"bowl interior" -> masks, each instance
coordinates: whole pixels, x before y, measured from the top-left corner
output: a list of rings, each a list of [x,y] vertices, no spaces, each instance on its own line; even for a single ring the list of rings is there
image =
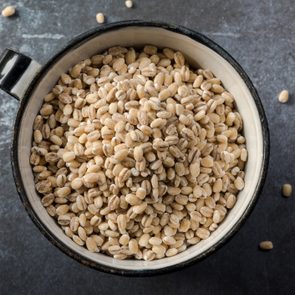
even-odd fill
[[[251,202],[260,176],[263,159],[263,140],[261,123],[254,99],[244,81],[234,67],[221,56],[211,49],[187,36],[163,28],[138,26],[134,25],[109,31],[92,36],[66,52],[51,67],[44,75],[41,81],[34,89],[22,116],[19,133],[18,150],[18,162],[22,179],[29,202],[36,215],[51,234],[53,236],[68,248],[94,263],[98,263],[108,267],[124,270],[150,270],[164,268],[187,261],[202,255],[206,252],[215,248],[232,230],[241,218]],[[217,230],[207,239],[191,247],[176,256],[155,261],[141,261],[129,260],[119,261],[100,253],[91,253],[75,244],[71,239],[66,236],[44,209],[34,188],[33,176],[29,162],[33,121],[42,104],[42,99],[53,87],[61,74],[68,70],[71,66],[88,57],[115,45],[130,46],[140,46],[147,44],[151,44],[161,47],[170,47],[183,52],[192,66],[211,69],[215,76],[221,79],[225,87],[234,95],[238,109],[244,121],[244,132],[247,142],[248,153],[249,153],[245,179],[245,187],[238,197],[237,203]]]

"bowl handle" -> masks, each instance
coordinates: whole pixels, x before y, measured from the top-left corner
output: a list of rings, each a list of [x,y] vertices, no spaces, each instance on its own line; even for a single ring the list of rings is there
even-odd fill
[[[23,98],[30,84],[41,68],[40,64],[29,57],[17,52],[10,49],[6,49],[0,57],[0,88],[20,101]]]

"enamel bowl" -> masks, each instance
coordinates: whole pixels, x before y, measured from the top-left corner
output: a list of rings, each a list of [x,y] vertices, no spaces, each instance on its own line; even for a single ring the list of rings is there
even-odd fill
[[[41,231],[51,242],[68,255],[82,263],[102,271],[125,275],[153,275],[177,269],[190,264],[207,256],[226,241],[238,230],[254,205],[260,192],[265,179],[269,154],[269,137],[267,123],[261,102],[255,89],[247,75],[238,63],[222,48],[206,37],[198,33],[182,27],[159,23],[136,21],[127,21],[97,27],[90,31],[77,37],[42,67],[30,58],[11,50],[6,50],[0,59],[0,87],[21,101],[15,124],[12,154],[12,166],[17,189],[24,205],[31,218]],[[236,104],[244,123],[244,131],[248,152],[248,159],[245,176],[245,188],[239,194],[236,204],[216,231],[212,233],[210,237],[191,247],[176,256],[153,261],[124,260],[120,261],[100,253],[92,253],[74,243],[71,239],[67,237],[45,210],[34,188],[34,180],[29,161],[33,122],[42,104],[42,99],[53,87],[61,74],[80,61],[113,46],[140,46],[150,44],[160,47],[169,47],[183,52],[191,65],[211,69],[215,76],[219,77],[227,90],[233,94],[236,100]]]

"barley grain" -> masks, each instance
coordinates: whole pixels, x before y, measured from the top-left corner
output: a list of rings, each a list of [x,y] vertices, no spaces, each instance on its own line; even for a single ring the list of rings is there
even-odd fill
[[[279,93],[278,98],[279,102],[283,103],[287,103],[289,99],[289,94],[288,90],[283,90]]]
[[[97,13],[96,15],[96,19],[97,23],[101,24],[105,22],[105,17],[103,13]]]
[[[207,239],[209,237],[210,233],[207,229],[203,228],[198,228],[196,232],[196,234],[199,238],[203,240],[203,239]]]
[[[261,250],[265,250],[268,251],[273,249],[273,243],[270,241],[263,241],[259,243],[259,246]]]
[[[5,7],[2,11],[2,16],[6,17],[10,17],[14,15],[16,10],[14,6],[9,6]]]
[[[169,48],[159,49],[152,45],[146,45],[142,51],[117,46],[74,65],[68,72],[61,75],[57,85],[46,96],[33,125],[33,142],[30,159],[35,180],[36,191],[40,194],[42,204],[68,237],[91,252],[101,252],[119,259],[136,259],[151,260],[174,256],[188,247],[208,238],[224,219],[227,213],[236,204],[238,191],[244,189],[245,165],[248,158],[245,139],[242,133],[242,118],[235,108],[233,96],[225,90],[220,80],[216,78],[210,70],[195,70],[187,64],[182,53]],[[104,21],[102,14],[100,22]]]
[[[292,194],[292,185],[290,184],[284,184],[282,187],[281,191],[283,196],[286,197],[290,197]]]

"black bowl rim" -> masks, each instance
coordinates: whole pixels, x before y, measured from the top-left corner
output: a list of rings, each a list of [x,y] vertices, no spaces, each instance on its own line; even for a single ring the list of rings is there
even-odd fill
[[[203,259],[226,243],[240,228],[253,209],[255,204],[262,189],[266,177],[269,159],[270,148],[269,131],[266,116],[261,101],[253,84],[248,76],[236,60],[225,50],[213,41],[202,34],[181,26],[159,22],[135,20],[129,20],[112,23],[99,26],[77,36],[48,61],[30,84],[22,101],[15,120],[14,134],[11,151],[11,158],[13,174],[19,196],[27,212],[32,220],[46,238],[63,252],[76,260],[82,264],[103,272],[127,276],[152,276],[166,273],[181,269]],[[128,270],[104,265],[93,261],[82,256],[69,248],[53,234],[48,229],[34,211],[27,197],[21,176],[18,161],[18,138],[22,116],[34,88],[55,62],[65,54],[69,53],[71,49],[75,48],[85,41],[106,32],[129,26],[141,26],[161,28],[190,37],[192,39],[208,47],[221,56],[231,64],[239,74],[247,86],[255,102],[260,117],[262,130],[263,142],[263,156],[259,179],[252,198],[243,214],[230,231],[215,244],[204,252],[186,261],[163,268],[153,270]]]

